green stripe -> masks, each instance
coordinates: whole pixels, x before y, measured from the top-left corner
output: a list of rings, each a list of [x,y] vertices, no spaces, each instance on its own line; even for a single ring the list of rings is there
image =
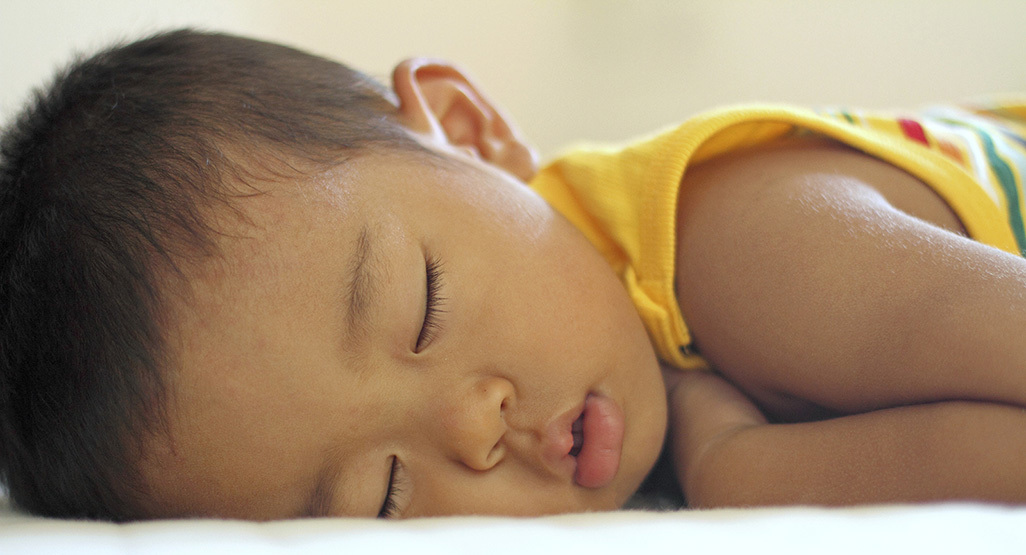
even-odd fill
[[[998,154],[990,136],[981,130],[971,126],[981,140],[991,168],[998,179],[1006,197],[1006,203],[1008,207],[1008,220],[1014,234],[1022,256],[1026,257],[1026,228],[1020,208],[1020,202],[1019,191],[1015,181],[1014,174],[1009,166]]]

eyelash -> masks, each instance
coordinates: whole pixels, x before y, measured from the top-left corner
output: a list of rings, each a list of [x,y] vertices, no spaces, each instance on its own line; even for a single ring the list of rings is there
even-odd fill
[[[444,311],[441,307],[446,299],[438,295],[443,275],[441,262],[436,258],[429,256],[426,259],[426,302],[424,320],[416,342],[415,351],[419,353],[435,336],[440,329],[439,317]]]
[[[385,499],[376,518],[385,519],[397,517],[399,508],[396,499],[403,491],[399,484],[401,483],[400,472],[402,466],[397,457],[393,456],[392,460]]]

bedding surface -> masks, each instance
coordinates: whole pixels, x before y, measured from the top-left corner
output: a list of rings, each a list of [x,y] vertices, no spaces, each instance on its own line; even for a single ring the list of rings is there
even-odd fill
[[[0,553],[7,555],[35,553],[155,554],[173,553],[248,554],[296,553],[313,554],[371,552],[433,554],[473,553],[530,555],[562,552],[588,555],[643,553],[741,553],[766,552],[852,554],[878,553],[1026,553],[1026,508],[965,504],[889,506],[849,509],[788,508],[782,509],[600,513],[527,519],[473,517],[424,519],[396,522],[350,519],[315,519],[264,523],[218,520],[159,521],[121,525],[105,523],[54,520],[29,516],[14,510],[0,499]]]

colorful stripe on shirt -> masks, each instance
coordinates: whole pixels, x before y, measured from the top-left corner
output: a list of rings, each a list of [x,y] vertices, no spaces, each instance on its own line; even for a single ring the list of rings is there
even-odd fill
[[[1024,180],[1026,173],[1026,104],[1007,104],[967,108],[939,107],[911,117],[892,117],[875,113],[846,110],[825,110],[820,113],[844,121],[848,124],[900,135],[908,140],[939,152],[969,172],[1005,215],[1013,233],[1021,255],[1026,256],[1026,236]]]

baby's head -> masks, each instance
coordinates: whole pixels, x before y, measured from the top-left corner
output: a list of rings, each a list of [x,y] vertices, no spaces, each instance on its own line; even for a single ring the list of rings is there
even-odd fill
[[[259,519],[320,515],[538,514],[618,507],[632,494],[655,461],[662,443],[666,410],[658,364],[639,319],[614,273],[583,236],[523,184],[534,172],[533,156],[508,121],[459,70],[444,64],[413,59],[397,66],[391,92],[339,64],[279,46],[240,38],[182,31],[115,48],[72,66],[4,134],[0,193],[0,474],[17,504],[49,515],[120,519],[210,515]]]

